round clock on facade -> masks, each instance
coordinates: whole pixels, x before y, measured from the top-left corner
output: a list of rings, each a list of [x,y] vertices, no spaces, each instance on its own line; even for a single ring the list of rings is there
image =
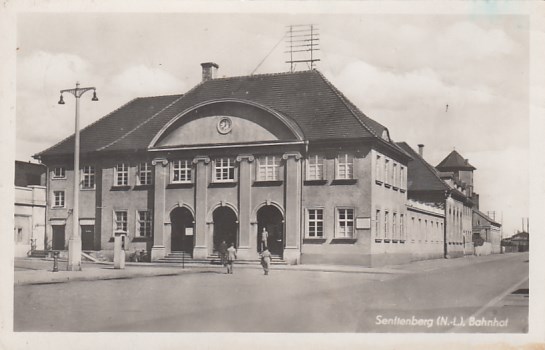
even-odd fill
[[[232,128],[232,122],[230,118],[226,117],[222,117],[218,122],[217,127],[218,132],[222,134],[226,134],[230,132]]]

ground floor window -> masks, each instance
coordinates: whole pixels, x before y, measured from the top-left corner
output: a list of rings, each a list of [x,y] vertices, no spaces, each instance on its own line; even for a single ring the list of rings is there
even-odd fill
[[[337,225],[336,237],[341,238],[352,238],[354,231],[354,210],[345,208],[337,208]]]
[[[128,223],[127,216],[127,211],[115,211],[114,214],[114,221],[115,219],[114,226],[114,233],[118,233],[118,234],[122,233],[127,234],[127,221]]]
[[[139,237],[151,237],[152,227],[152,218],[151,211],[138,211],[137,226],[137,233]]]
[[[308,226],[307,233],[307,237],[312,238],[319,238],[323,237],[323,209],[308,209],[308,213],[307,222]]]
[[[54,200],[53,207],[56,208],[64,208],[65,206],[65,192],[63,191],[54,191]]]

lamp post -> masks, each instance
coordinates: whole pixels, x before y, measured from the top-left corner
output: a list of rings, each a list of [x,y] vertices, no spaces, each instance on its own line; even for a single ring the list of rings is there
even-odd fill
[[[61,95],[58,104],[65,104],[62,93],[70,93],[75,96],[76,100],[75,119],[75,137],[74,160],[73,206],[72,216],[73,222],[73,227],[68,246],[68,271],[81,271],[81,261],[82,243],[79,231],[79,187],[80,183],[79,164],[80,143],[79,122],[79,99],[87,91],[93,90],[93,94],[92,101],[98,101],[95,87],[79,88],[79,82],[77,82],[75,89],[60,90]]]

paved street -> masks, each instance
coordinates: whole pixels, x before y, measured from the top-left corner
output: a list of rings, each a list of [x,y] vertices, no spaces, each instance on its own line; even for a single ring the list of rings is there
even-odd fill
[[[237,266],[233,275],[224,274],[222,269],[196,269],[195,273],[186,273],[177,275],[33,285],[15,286],[14,331],[80,331],[85,332],[108,331],[146,331],[161,332],[193,331],[222,332],[227,331],[250,332],[527,332],[528,298],[524,293],[528,286],[528,254],[521,253],[447,260],[426,261],[379,270],[358,273],[313,271],[294,268],[272,269],[270,276],[264,276],[259,268]]]

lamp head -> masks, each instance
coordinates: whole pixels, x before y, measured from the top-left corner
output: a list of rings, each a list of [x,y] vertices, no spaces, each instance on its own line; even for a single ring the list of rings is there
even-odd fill
[[[65,104],[64,99],[63,101],[63,96],[61,93],[60,97],[60,101],[59,99],[58,104],[62,104],[61,105]]]
[[[92,101],[98,101],[97,95],[96,94],[96,90],[94,90],[93,93]]]

